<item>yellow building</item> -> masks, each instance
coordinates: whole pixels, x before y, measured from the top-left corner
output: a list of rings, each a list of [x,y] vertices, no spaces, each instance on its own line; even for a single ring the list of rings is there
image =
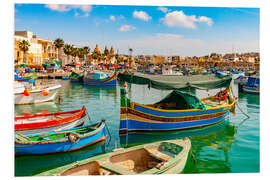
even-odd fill
[[[50,57],[55,57],[56,55],[56,51],[52,41],[50,40],[43,39],[39,38],[31,32],[29,31],[15,31],[14,42],[14,59],[17,64],[36,64],[40,65],[44,63],[44,61]],[[19,44],[22,40],[26,40],[30,43],[29,49],[26,53],[26,59],[24,59],[24,52],[19,48]]]

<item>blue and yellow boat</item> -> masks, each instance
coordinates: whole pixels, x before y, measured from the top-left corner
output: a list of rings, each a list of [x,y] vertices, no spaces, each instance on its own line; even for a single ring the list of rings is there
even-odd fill
[[[120,128],[119,133],[122,134],[127,132],[138,131],[164,131],[179,130],[195,128],[206,126],[219,123],[224,120],[229,119],[229,111],[234,108],[235,100],[231,99],[223,100],[216,100],[216,96],[200,99],[187,93],[175,90],[162,100],[154,104],[147,105],[143,105],[135,102],[127,102],[125,107],[122,103],[121,108],[121,115]]]
[[[86,76],[83,81],[84,83],[84,84],[88,85],[97,86],[115,86],[116,84],[117,78],[117,74],[115,73],[111,76],[106,73],[100,72],[96,72],[92,73]]]
[[[20,134],[15,134],[15,156],[26,155],[33,155],[50,154],[77,150],[95,143],[106,139],[105,121],[99,121],[101,122],[96,124],[79,127],[64,130],[56,131],[50,131],[42,133],[26,135],[24,136]]]
[[[256,76],[250,76],[249,78],[248,76],[248,80],[247,84],[242,87],[242,91],[246,93],[259,94],[260,92],[260,78]]]
[[[15,75],[15,81],[22,82],[32,82],[32,83],[36,81],[37,77],[36,73],[34,71],[33,74],[32,74],[28,76],[21,76],[21,77],[17,75]]]
[[[176,76],[172,77],[160,77],[145,75],[135,75],[131,77],[121,74],[122,78],[134,83],[141,84],[148,84],[149,87],[153,87],[157,89],[172,89],[173,91],[160,101],[154,104],[145,105],[130,101],[130,99],[123,95],[121,96],[120,127],[119,133],[121,134],[134,131],[167,131],[189,129],[201,127],[219,123],[229,118],[229,111],[235,109],[236,99],[229,95],[229,91],[226,89],[221,91],[214,96],[208,96],[210,97],[200,99],[193,95],[178,89],[185,88],[202,88],[213,89],[225,87],[229,87],[232,78],[228,76],[202,75],[198,75],[183,77]]]

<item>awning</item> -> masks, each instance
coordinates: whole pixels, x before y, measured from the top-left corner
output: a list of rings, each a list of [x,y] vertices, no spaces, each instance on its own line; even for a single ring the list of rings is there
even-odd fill
[[[232,78],[231,76],[216,76],[215,74],[205,75],[180,76],[178,75],[170,75],[166,76],[162,75],[157,75],[139,74],[137,73],[133,75],[120,73],[119,72],[118,77],[121,81],[125,81],[130,83],[139,84],[148,84],[149,88],[152,87],[156,89],[167,90],[182,89],[187,88],[208,89],[214,89],[218,88],[227,87],[228,88],[231,82]]]

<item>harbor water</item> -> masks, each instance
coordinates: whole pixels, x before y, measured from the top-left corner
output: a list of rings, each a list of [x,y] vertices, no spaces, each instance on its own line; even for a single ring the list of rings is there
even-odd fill
[[[168,139],[174,139],[184,137],[190,137],[192,144],[192,157],[188,160],[184,173],[248,173],[259,172],[260,166],[260,142],[259,117],[260,108],[259,95],[238,93],[237,84],[233,84],[233,92],[238,98],[238,102],[242,110],[250,116],[248,119],[237,107],[235,115],[231,114],[229,120],[216,125],[206,127],[195,130],[189,130],[166,133],[136,133],[120,136],[118,132],[120,121],[120,83],[115,87],[93,87],[67,81],[63,80],[42,80],[44,84],[47,81],[55,81],[62,85],[55,101],[37,104],[27,105],[15,105],[15,116],[23,115],[25,113],[40,113],[46,109],[50,112],[65,111],[79,109],[85,104],[89,117],[88,124],[98,122],[103,119],[105,119],[109,129],[109,134],[106,141],[72,152],[38,156],[24,156],[15,158],[15,176],[32,176],[47,170],[91,157],[100,154],[111,151],[116,148],[123,147],[127,147],[150,142]],[[128,95],[131,100],[144,104],[155,103],[167,95],[170,91],[164,91],[153,89],[149,90],[147,86],[131,84],[128,88]],[[198,97],[204,97],[209,94],[213,95],[220,90],[214,90],[209,92],[197,90],[190,93],[195,93]]]

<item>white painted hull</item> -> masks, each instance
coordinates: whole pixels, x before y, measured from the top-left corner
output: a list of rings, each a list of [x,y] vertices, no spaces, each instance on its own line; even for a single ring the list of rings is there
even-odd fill
[[[84,125],[83,124],[85,121],[87,116],[85,116],[81,118],[71,122],[64,124],[56,126],[45,128],[40,128],[28,130],[20,130],[14,131],[17,133],[24,135],[40,133],[51,131],[56,131],[72,128],[76,127],[80,125]]]
[[[14,95],[15,100],[15,104],[26,104],[39,103],[49,101],[51,101],[55,99],[58,90],[61,86],[62,85],[57,85],[46,89],[49,90],[49,94],[46,96],[45,97],[42,93],[42,90],[36,90],[30,91],[30,95],[29,96],[25,96],[22,91],[22,93],[15,93]]]

